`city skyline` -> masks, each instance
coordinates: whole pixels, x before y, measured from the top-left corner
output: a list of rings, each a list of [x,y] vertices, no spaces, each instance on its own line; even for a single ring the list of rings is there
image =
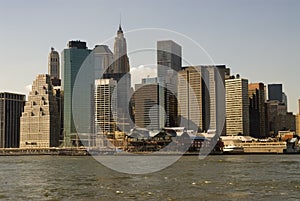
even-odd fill
[[[283,91],[287,94],[289,110],[297,114],[298,108],[297,102],[299,95],[295,81],[299,70],[295,68],[297,64],[297,53],[299,41],[299,9],[300,5],[298,1],[288,0],[290,1],[253,1],[249,2],[241,1],[229,1],[225,2],[219,1],[201,2],[191,1],[189,5],[179,1],[171,2],[175,13],[169,16],[165,16],[165,10],[169,5],[171,1],[166,1],[159,4],[144,2],[138,5],[135,1],[129,3],[120,1],[114,2],[96,2],[82,3],[78,1],[72,2],[76,6],[69,10],[70,2],[60,2],[56,3],[31,1],[26,2],[18,2],[18,8],[14,2],[1,2],[1,19],[0,24],[3,28],[1,40],[0,56],[3,65],[2,71],[5,67],[6,74],[0,74],[0,91],[4,91],[28,94],[25,87],[30,84],[37,74],[47,72],[47,56],[52,46],[60,53],[66,46],[66,41],[78,39],[88,42],[88,48],[92,48],[97,44],[101,44],[107,39],[114,37],[119,21],[121,11],[122,15],[122,25],[126,31],[141,28],[153,28],[157,27],[172,30],[186,35],[201,45],[211,56],[217,64],[225,64],[232,69],[233,74],[238,73],[249,80],[249,83],[262,82],[266,84],[283,83]],[[208,60],[198,60],[193,48],[183,46],[183,58],[189,58],[193,65],[206,64]],[[133,41],[133,37],[126,33],[129,53],[134,50],[138,42],[143,41],[145,35]],[[134,60],[129,54],[132,68],[136,70],[138,66],[143,65],[143,57]],[[144,43],[155,48],[155,42],[144,40]],[[82,14],[74,15],[78,10],[83,10]],[[15,60],[16,50],[19,58]],[[106,44],[113,47],[111,41]],[[110,16],[103,21],[103,16]],[[185,14],[193,12],[193,16]],[[10,79],[15,76],[16,80]],[[158,40],[167,38],[156,38]],[[17,69],[20,73],[16,75]],[[75,32],[73,27],[77,27]],[[152,63],[156,63],[153,58]]]

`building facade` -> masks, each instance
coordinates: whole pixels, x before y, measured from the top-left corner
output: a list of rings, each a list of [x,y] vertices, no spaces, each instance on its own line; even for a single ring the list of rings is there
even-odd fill
[[[48,61],[48,74],[50,75],[51,79],[56,78],[60,79],[60,62],[59,53],[57,51],[56,52],[52,46],[51,51],[49,54]]]
[[[114,60],[114,65],[112,71],[114,73],[120,73],[124,74],[129,73],[130,69],[129,63],[129,59],[127,55],[127,45],[121,25],[121,23],[117,32],[117,36],[115,37],[114,48],[114,56],[113,54]]]
[[[287,109],[286,105],[285,105],[277,100],[268,100],[266,104],[267,110],[267,114],[268,120],[267,125],[268,123],[268,131],[267,131],[269,136],[277,136],[278,132],[278,131],[287,129],[286,128],[286,119]]]
[[[33,83],[31,92],[29,93],[28,100],[24,108],[24,112],[22,113],[21,122],[20,148],[31,148],[33,147],[46,148],[59,146],[60,126],[60,115],[58,111],[58,107],[56,98],[53,92],[53,87],[51,83],[51,79],[49,75],[45,74],[42,74],[37,76],[35,81]]]
[[[166,40],[164,41],[157,41],[157,69],[158,79],[162,80],[165,91],[164,97],[165,99],[163,104],[165,107],[166,116],[166,120],[165,127],[171,127],[178,126],[179,124],[178,116],[177,91],[177,85],[178,77],[177,73],[182,67],[182,49],[180,45],[171,40]]]
[[[144,128],[148,130],[159,130],[163,128],[165,123],[164,105],[160,105],[160,103],[163,103],[164,97],[164,90],[162,84],[158,78],[143,78],[141,84],[136,84],[135,87],[136,90],[134,94],[135,115],[135,125],[140,128]]]
[[[204,111],[205,106],[203,86],[203,82],[201,70],[200,66],[195,67],[184,67],[178,74],[178,115],[180,119],[181,124],[185,126],[189,130],[195,129],[195,127],[200,131],[205,130],[205,109]]]
[[[22,113],[24,109],[25,101],[25,95],[5,92],[1,92],[0,95],[0,148],[15,148],[19,147],[20,137],[20,118]]]
[[[277,135],[279,131],[284,131],[288,130],[295,131],[296,129],[296,120],[297,122],[295,115],[293,115],[293,113],[287,111],[287,107],[284,103],[280,102],[277,100],[268,100],[266,104],[267,108],[267,112],[268,120],[267,125],[268,123],[268,132],[270,136],[277,136]]]
[[[55,51],[53,47],[52,47],[48,57],[48,74],[50,75],[53,87],[54,86],[61,86],[60,71],[60,60],[59,53],[56,51]]]
[[[78,41],[69,41],[68,48],[63,50],[62,55],[62,88],[64,92],[64,131],[64,146],[73,146],[77,142],[73,141],[77,138],[77,132],[74,123],[72,108],[72,102],[73,90],[76,78],[77,75],[83,63],[88,56],[92,50],[87,49],[86,42]]]
[[[248,85],[249,106],[250,127],[250,134],[252,137],[259,138],[263,138],[267,137],[266,130],[265,131],[266,125],[266,121],[265,123],[266,118],[265,109],[265,90],[264,92],[265,87],[263,83],[252,83]]]
[[[225,82],[226,74],[231,71],[224,65],[217,65],[215,66],[211,65],[206,66],[202,66],[202,72],[204,84],[202,85],[202,89],[204,92],[204,112],[205,116],[204,119],[205,125],[204,130],[213,133],[215,132],[216,134],[225,135],[226,130],[225,117]]]
[[[282,84],[269,84],[268,87],[268,100],[276,100],[280,102],[284,101],[282,99],[283,96],[282,95],[283,90],[282,92]]]
[[[182,64],[182,49],[180,45],[171,40],[166,40],[162,41],[157,41],[157,67],[157,71],[158,77],[164,81],[164,79],[167,75],[167,72],[170,70],[177,71],[181,70]]]
[[[226,96],[226,135],[245,135],[245,136],[249,135],[249,109],[248,86],[248,80],[246,79],[239,78],[239,76],[236,77],[238,78],[234,78],[225,80]]]
[[[95,82],[94,100],[95,102],[95,133],[98,134],[110,135],[112,136],[117,129],[116,126],[116,122],[115,117],[117,117],[117,107],[116,94],[113,93],[117,91],[115,91],[117,86],[117,82],[115,80],[111,79],[96,79]]]
[[[199,131],[218,133],[224,134],[225,120],[225,65],[209,66],[210,65],[204,66],[199,66],[183,67],[181,71],[179,71],[178,76],[178,110],[181,123],[185,120],[187,121],[184,124],[190,129],[195,128],[195,125],[197,125]],[[223,124],[221,123],[221,119],[223,119]]]
[[[113,70],[112,66],[113,62],[113,54],[112,52],[107,45],[96,45],[94,49],[93,50],[94,64],[95,80],[104,78],[103,75],[106,72],[111,71]]]

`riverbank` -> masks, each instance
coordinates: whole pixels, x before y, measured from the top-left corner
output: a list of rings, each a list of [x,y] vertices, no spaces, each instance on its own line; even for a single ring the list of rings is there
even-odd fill
[[[73,148],[33,148],[29,149],[29,148],[24,149],[20,148],[0,148],[0,156],[19,156],[26,155],[24,156],[37,155],[56,155],[73,156],[77,156],[100,155],[116,155],[120,156],[125,155],[132,155],[130,156],[139,155],[156,155],[160,156],[165,155],[183,155],[187,156],[199,155],[199,152],[186,152],[182,154],[182,152],[132,152],[116,151],[112,149],[105,150],[101,151],[91,150],[81,147],[82,148],[77,148],[71,147]],[[221,155],[236,154],[240,155],[259,154],[275,154],[273,155],[282,154],[288,154],[283,151],[279,150],[278,152],[278,147],[273,148],[268,146],[268,149],[262,149],[258,147],[258,149],[253,148],[251,149],[246,149],[247,151],[239,153],[217,152],[212,152],[208,155]],[[300,151],[299,153],[296,154],[300,154]]]

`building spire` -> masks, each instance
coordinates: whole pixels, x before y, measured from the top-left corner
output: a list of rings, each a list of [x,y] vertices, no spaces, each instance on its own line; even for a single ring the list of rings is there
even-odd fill
[[[123,33],[123,31],[121,25],[121,11],[120,13],[120,17],[119,28],[117,32],[118,34]]]

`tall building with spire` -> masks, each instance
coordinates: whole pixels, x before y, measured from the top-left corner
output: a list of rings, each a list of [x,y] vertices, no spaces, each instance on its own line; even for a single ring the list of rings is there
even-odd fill
[[[124,74],[130,72],[129,61],[127,54],[127,46],[123,31],[120,24],[117,32],[117,36],[115,37],[114,48],[114,68],[113,72],[116,73],[120,73]]]
[[[129,123],[130,125],[130,118],[131,108],[130,104],[131,90],[131,77],[130,70],[129,59],[127,55],[127,45],[122,28],[120,23],[115,40],[114,45],[113,62],[107,69],[103,75],[103,79],[113,79],[117,81],[117,108],[118,106],[116,119],[118,130],[123,130],[128,133],[130,129]],[[123,125],[126,124],[126,126]]]

